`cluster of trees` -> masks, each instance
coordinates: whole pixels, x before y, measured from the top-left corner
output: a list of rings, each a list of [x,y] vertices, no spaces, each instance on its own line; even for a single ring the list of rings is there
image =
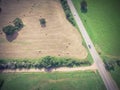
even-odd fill
[[[40,21],[41,27],[45,27],[46,26],[46,22],[44,18],[42,18],[38,21]]]
[[[90,62],[88,61],[83,60],[83,61],[74,60],[70,58],[65,59],[67,58],[65,58],[59,59],[55,57],[47,56],[43,58],[35,61],[33,60],[34,61],[26,60],[22,60],[24,61],[18,60],[16,60],[8,62],[4,62],[4,60],[0,60],[0,70],[7,69],[23,69],[23,68],[27,69],[34,68],[38,69],[45,68],[47,69],[61,67],[72,67],[77,66],[90,65]]]
[[[16,32],[20,30],[21,30],[21,27],[22,29],[24,25],[21,19],[20,18],[16,18],[13,22],[14,25],[10,25],[3,27],[3,32],[7,35],[12,35]]]
[[[72,25],[76,26],[75,25],[75,24],[73,16],[71,12],[67,3],[67,0],[61,0],[61,3],[66,15],[66,17],[68,20],[68,21],[72,23]]]
[[[114,71],[115,70],[115,66],[119,66],[120,68],[120,60],[109,60],[111,61],[104,60],[105,66],[105,68],[109,71],[113,70]]]

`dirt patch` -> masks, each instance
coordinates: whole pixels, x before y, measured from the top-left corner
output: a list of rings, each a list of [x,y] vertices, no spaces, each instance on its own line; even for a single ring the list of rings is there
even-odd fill
[[[87,52],[83,45],[82,44],[82,39],[78,31],[66,20],[64,12],[60,3],[59,0],[20,0],[18,3],[18,0],[3,0],[1,4],[2,11],[0,14],[0,29],[2,32],[2,27],[12,23],[11,22],[17,17],[18,17],[22,19],[25,26],[24,27],[19,33],[16,39],[11,42],[7,41],[5,36],[4,34],[0,34],[0,58],[36,58],[48,55],[55,56],[71,57],[83,59],[87,56]],[[39,20],[41,18],[45,18],[46,20],[46,26],[45,28],[41,28]]]

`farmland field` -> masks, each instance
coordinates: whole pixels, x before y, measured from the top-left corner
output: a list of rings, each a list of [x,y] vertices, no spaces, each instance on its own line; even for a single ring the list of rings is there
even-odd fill
[[[120,18],[119,20],[120,13],[120,9],[119,11],[120,5],[120,0],[113,0],[115,1],[109,0],[86,0],[87,2],[88,8],[88,12],[86,13],[81,13],[80,8],[80,1],[83,1],[81,0],[73,0],[73,2],[83,22],[87,30],[87,31],[91,38],[94,43],[95,46],[100,55],[104,57],[105,56],[109,57],[110,58],[120,58],[120,27],[119,29],[120,23]]]
[[[58,56],[75,58],[84,59],[87,57],[87,51],[83,45],[82,44],[82,39],[78,31],[67,21],[63,10],[59,0],[2,0],[2,1],[0,4],[2,11],[0,14],[0,33],[3,33],[1,34],[0,35],[0,58],[34,58],[43,57],[48,55],[53,56]],[[17,17],[21,18],[24,24],[24,27],[16,34],[11,38],[6,38],[5,34],[2,32],[2,28],[7,25],[12,24],[12,21]],[[40,18],[45,18],[46,22],[46,27],[42,28],[39,21]]]
[[[91,71],[86,71],[84,72],[73,72],[61,73],[57,72],[51,73],[8,73],[0,74],[0,78],[3,78],[0,80],[4,80],[4,83],[1,89],[4,90],[106,90],[102,80],[97,72],[96,73]]]

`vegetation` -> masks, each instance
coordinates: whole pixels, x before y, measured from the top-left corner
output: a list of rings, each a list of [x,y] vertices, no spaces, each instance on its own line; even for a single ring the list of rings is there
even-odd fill
[[[66,15],[66,17],[71,24],[75,26],[75,22],[72,14],[67,3],[67,0],[61,0],[61,3]]]
[[[24,25],[23,24],[22,20],[19,18],[17,18],[13,21],[14,25],[15,26],[11,25],[10,25],[3,27],[3,32],[7,35],[12,35],[16,32],[20,30],[22,28],[23,28]]]
[[[42,27],[45,27],[46,26],[46,22],[44,18],[43,18],[39,20]]]
[[[120,74],[120,66],[119,65],[115,65],[114,68],[115,69],[110,71],[110,72],[113,78],[116,82],[120,90],[120,78],[119,80]]]
[[[0,61],[0,68],[1,70],[6,69],[19,69],[26,68],[24,69],[36,68],[41,69],[39,68],[44,68],[48,69],[50,68],[65,67],[70,67],[79,66],[90,65],[90,62],[87,60],[80,60],[82,61],[72,59],[70,58],[59,58],[48,56],[41,58],[37,60],[26,60],[28,59],[22,60],[16,60],[18,59],[14,60],[7,60],[9,61],[2,59]]]
[[[106,69],[109,71],[115,71],[115,68],[116,66],[120,68],[120,59],[113,59],[106,57],[104,57],[103,60],[105,64]]]
[[[98,73],[95,73],[91,71],[86,71],[82,72],[71,72],[61,73],[57,72],[51,73],[6,73],[6,74],[4,73],[0,74],[0,79],[3,80],[4,80],[4,84],[3,84],[1,89],[4,90],[106,90],[106,89],[102,80]]]
[[[119,88],[120,88],[120,78],[119,80],[120,72],[120,59],[113,59],[106,57],[102,58],[104,59],[105,66],[106,68],[111,74],[113,78],[116,82],[117,83]]]
[[[86,13],[87,11],[87,2],[84,0],[83,1],[82,0],[80,4],[81,6],[81,12]]]
[[[80,16],[85,27],[93,42],[98,52],[102,57],[104,60],[105,65],[106,69],[110,72],[113,78],[117,83],[120,89],[120,78],[119,80],[120,72],[120,44],[119,40],[120,36],[119,37],[120,31],[119,27],[120,25],[120,19],[118,19],[120,15],[119,8],[119,0],[115,0],[114,2],[106,0],[86,0],[86,1],[89,6],[89,12],[85,13],[81,13],[80,9],[80,5],[79,2],[83,1],[81,0],[72,0]]]
[[[12,25],[8,25],[8,26],[3,27],[3,32],[7,35],[12,35],[16,32],[17,28]]]
[[[20,18],[16,18],[13,22],[15,26],[17,29],[17,30],[21,30],[19,29],[23,28],[24,25],[21,19]]]
[[[86,0],[86,1],[89,6],[89,12],[85,13],[86,14],[82,13],[81,14],[80,7],[80,2],[83,0],[72,0],[80,16],[85,27],[93,42],[97,50],[101,56],[105,56],[112,57],[120,58],[120,44],[119,40],[120,36],[119,37],[120,31],[120,27],[119,29],[120,23],[120,19],[118,19],[120,15],[119,8],[119,2],[120,2],[119,0],[115,0],[113,3],[113,1],[103,0]]]

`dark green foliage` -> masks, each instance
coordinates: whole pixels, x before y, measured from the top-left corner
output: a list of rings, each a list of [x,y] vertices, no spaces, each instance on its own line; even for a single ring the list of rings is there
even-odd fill
[[[18,31],[22,28],[23,28],[24,25],[23,24],[22,20],[19,18],[17,18],[13,21],[14,25],[15,26],[11,25],[10,25],[3,27],[3,32],[7,35],[12,35],[17,31]]]
[[[61,0],[61,3],[66,15],[66,17],[71,24],[75,26],[74,18],[73,17],[68,5],[66,0]]]
[[[87,11],[87,2],[84,0],[80,3],[81,5],[81,12],[86,13]]]
[[[17,30],[21,30],[19,29],[23,28],[24,25],[21,19],[20,18],[16,18],[13,22],[15,26],[17,29]]]
[[[3,32],[7,35],[12,35],[16,32],[17,28],[12,25],[8,25],[8,26],[3,27]]]
[[[105,64],[105,68],[109,71],[113,70],[114,72],[114,65],[110,62],[106,62]]]
[[[55,57],[46,56],[46,57],[42,59],[41,64],[42,66],[46,68],[50,68],[56,66],[57,63],[56,62],[54,58]]]
[[[45,57],[41,59],[38,59],[38,60],[34,62],[27,60],[22,60],[24,61],[18,60],[10,60],[9,62],[9,60],[5,62],[2,62],[5,60],[1,59],[0,62],[0,70],[7,69],[23,69],[23,68],[27,69],[34,68],[39,69],[44,68],[49,69],[50,68],[65,67],[72,67],[77,66],[90,65],[90,62],[88,61],[83,60],[83,61],[76,60],[69,58],[59,58],[48,56]]]
[[[120,60],[117,60],[116,62],[119,67],[120,67]]]
[[[46,26],[46,22],[44,18],[42,18],[39,20],[42,27],[45,27]]]
[[[109,71],[113,70],[114,72],[115,68],[115,67],[119,66],[120,68],[120,60],[113,60],[109,58],[105,57],[104,58],[105,68]]]

